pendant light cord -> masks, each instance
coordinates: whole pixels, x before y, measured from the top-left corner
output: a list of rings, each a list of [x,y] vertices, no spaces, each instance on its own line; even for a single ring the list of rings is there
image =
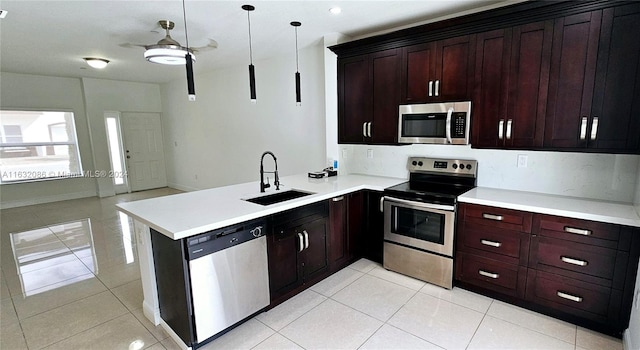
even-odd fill
[[[250,11],[247,11],[248,22],[249,38],[250,59],[250,64],[252,64],[252,41],[251,30],[250,15]]]
[[[187,52],[190,53],[189,50],[189,44],[188,37],[187,24],[186,15],[185,4],[185,0],[182,0],[183,14],[184,23],[185,35]]]
[[[298,56],[298,41],[297,26],[293,28],[295,28],[295,34],[296,52],[296,69],[297,73],[299,71]]]

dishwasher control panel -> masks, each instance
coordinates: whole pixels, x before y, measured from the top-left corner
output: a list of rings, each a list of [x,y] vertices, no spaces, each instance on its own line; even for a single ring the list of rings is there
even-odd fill
[[[266,234],[266,221],[263,219],[257,219],[211,231],[191,237],[185,239],[187,259],[192,260],[203,256],[209,254],[258,238]]]

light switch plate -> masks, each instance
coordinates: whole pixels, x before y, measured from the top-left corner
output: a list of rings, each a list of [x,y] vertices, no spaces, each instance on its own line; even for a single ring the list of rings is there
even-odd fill
[[[520,168],[527,168],[528,158],[528,156],[527,155],[519,154],[517,157],[517,167]]]

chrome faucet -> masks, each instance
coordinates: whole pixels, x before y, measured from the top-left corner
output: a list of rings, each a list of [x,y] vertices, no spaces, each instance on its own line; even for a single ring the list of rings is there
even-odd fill
[[[265,173],[263,165],[264,158],[267,154],[272,156],[271,157],[273,158],[275,165],[275,170],[272,172],[265,172],[268,173],[273,173],[275,178],[274,183],[275,187],[276,185],[276,190],[279,190],[280,185],[277,167],[277,160],[275,156],[272,152],[268,151],[267,151],[262,154],[261,158],[260,167],[260,178],[261,176],[260,185],[260,192],[265,192],[266,188],[270,187],[270,184],[268,183],[265,184],[264,179],[264,175]],[[268,182],[268,177],[267,180]]]

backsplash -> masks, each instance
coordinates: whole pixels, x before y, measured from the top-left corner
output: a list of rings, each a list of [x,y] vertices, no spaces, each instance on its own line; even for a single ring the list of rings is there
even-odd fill
[[[638,174],[640,166],[640,155],[622,155],[532,151],[488,150],[473,149],[469,146],[429,145],[387,146],[354,145],[340,145],[340,172],[408,178],[406,167],[407,158],[411,156],[422,156],[440,158],[473,159],[478,161],[478,186],[544,193],[638,204],[640,195],[636,189],[636,182],[640,181]],[[518,167],[518,155],[525,155],[527,167]],[[368,153],[372,153],[373,158],[368,158]]]

